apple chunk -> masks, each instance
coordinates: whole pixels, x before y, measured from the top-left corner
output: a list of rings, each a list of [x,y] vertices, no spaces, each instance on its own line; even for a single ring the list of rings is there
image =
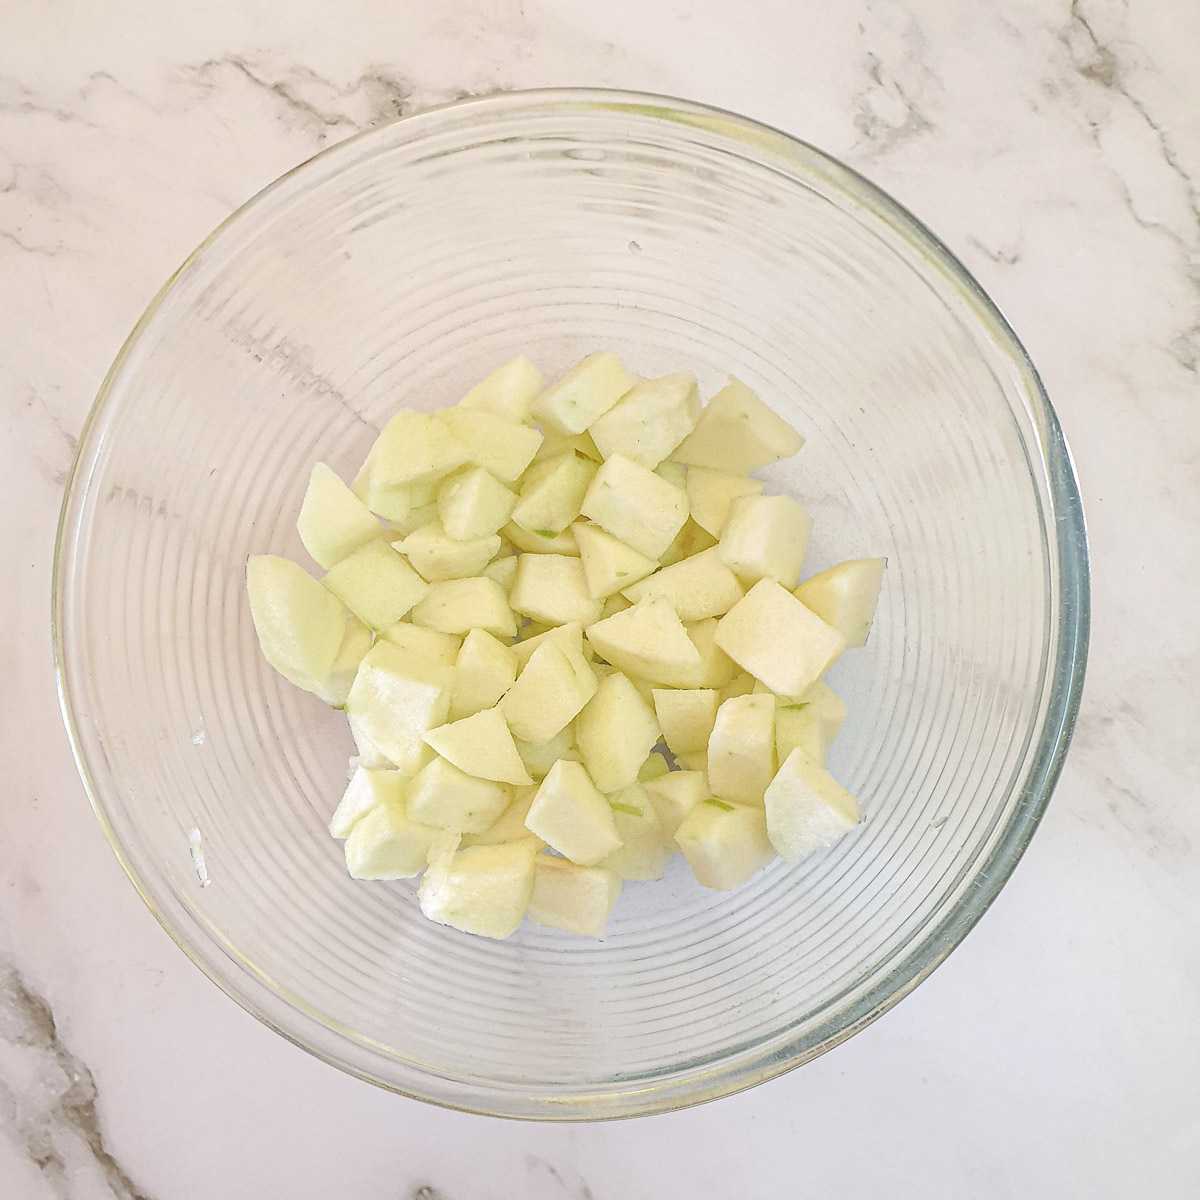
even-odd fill
[[[768,835],[777,852],[787,861],[794,862],[818,850],[831,845],[860,822],[859,807],[854,797],[823,768],[808,758],[802,749],[793,749],[766,791],[765,803]]]

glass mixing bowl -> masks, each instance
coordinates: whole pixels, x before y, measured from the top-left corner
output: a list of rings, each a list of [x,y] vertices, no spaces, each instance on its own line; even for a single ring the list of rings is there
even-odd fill
[[[63,509],[56,570],[55,635],[64,712],[88,794],[121,862],[157,918],[210,978],[268,1025],[323,1059],[373,1082],[439,1104],[517,1117],[588,1118],[654,1112],[709,1099],[769,1078],[830,1048],[896,1003],[943,959],[991,903],[1033,833],[1059,771],[1078,704],[1088,629],[1087,557],[1080,504],[1062,434],[1030,362],[1000,314],[958,262],[915,219],[861,177],[806,144],[744,119],[678,100],[611,92],[560,91],[502,95],[441,108],[349,139],[286,175],[230,217],[177,272],[140,321],[106,379],[83,436]],[[732,895],[699,889],[678,857],[661,883],[628,885],[602,944],[531,926],[499,944],[434,925],[419,914],[414,885],[352,882],[325,824],[342,791],[351,743],[343,717],[275,675],[257,649],[243,583],[247,554],[268,551],[306,561],[293,525],[313,460],[349,475],[397,406],[442,407],[506,358],[526,353],[550,376],[602,346],[645,375],[694,368],[706,395],[736,373],[809,438],[798,458],[764,472],[770,487],[794,494],[816,518],[808,571],[847,557],[886,554],[890,563],[872,638],[830,674],[851,712],[830,767],[863,801],[866,823],[835,847],[792,867],[779,861]]]

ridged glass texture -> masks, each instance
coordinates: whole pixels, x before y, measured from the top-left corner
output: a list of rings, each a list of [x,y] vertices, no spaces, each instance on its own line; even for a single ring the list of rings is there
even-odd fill
[[[1010,329],[963,270],[919,224],[864,180],[806,145],[737,117],[663,98],[572,91],[507,95],[445,108],[358,136],[296,169],[239,211],[198,250],[157,298],[116,362],[89,421],[65,505],[57,566],[56,631],[64,709],[88,790],[117,853],[152,910],[203,971],[262,1020],[315,1054],[378,1083],[438,1103],[522,1117],[601,1117],[663,1110],[737,1090],[815,1056],[883,1012],[945,956],[992,899],[1027,842],[1053,785],[1075,711],[1087,635],[1086,555],[1078,499],[1060,432],[1035,375]],[[734,372],[808,436],[801,455],[765,475],[816,518],[809,570],[850,556],[887,554],[890,563],[873,637],[829,676],[851,708],[830,767],[864,802],[866,823],[834,849],[793,867],[777,863],[733,895],[700,890],[678,858],[661,884],[628,884],[603,945],[528,926],[504,944],[467,936],[423,920],[412,885],[351,882],[325,824],[340,794],[352,745],[343,718],[275,676],[258,652],[243,586],[246,555],[267,551],[306,560],[292,524],[314,459],[350,475],[394,409],[445,406],[499,362],[525,352],[551,377],[583,353],[603,346],[644,375],[694,368],[707,395]],[[203,888],[192,855],[197,830],[210,885]]]

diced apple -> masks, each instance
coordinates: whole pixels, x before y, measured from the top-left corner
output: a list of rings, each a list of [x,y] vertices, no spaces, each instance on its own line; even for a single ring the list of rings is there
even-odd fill
[[[795,596],[820,618],[842,634],[848,647],[860,647],[865,645],[875,613],[887,560],[883,558],[867,558],[842,562],[808,579],[795,590]]]
[[[430,584],[426,595],[413,609],[412,620],[414,624],[448,633],[463,635],[478,627],[498,638],[515,637],[516,623],[504,591],[493,579],[481,577],[449,580]]]
[[[533,460],[534,464],[568,452],[575,452],[597,464],[603,461],[603,457],[597,449],[590,433],[586,432],[576,435],[563,435],[548,433]]]
[[[506,363],[492,372],[482,381],[471,388],[459,403],[459,408],[493,413],[514,422],[526,423],[529,419],[529,407],[532,401],[541,391],[543,382],[541,372],[525,357],[518,357]]]
[[[414,775],[407,792],[407,811],[410,818],[430,826],[460,833],[482,833],[496,821],[512,800],[512,788],[500,782],[479,778],[465,772],[444,758],[435,758]]]
[[[536,744],[549,741],[574,719],[596,691],[597,680],[580,647],[562,639],[549,640],[536,649],[499,705],[515,737]]]
[[[700,885],[710,888],[728,891],[742,885],[774,858],[774,851],[767,837],[764,808],[731,803],[708,797],[695,805],[676,830],[675,840]]]
[[[526,820],[527,828],[556,851],[580,866],[594,866],[622,844],[609,803],[596,787],[582,764],[563,760],[555,764],[540,785]]]
[[[732,502],[744,496],[762,495],[764,488],[763,481],[745,475],[693,465],[687,472],[686,488],[691,518],[712,536],[719,539],[726,523]]]
[[[692,770],[678,770],[644,784],[646,792],[660,819],[664,840],[673,844],[677,829],[684,819],[699,802],[712,796],[704,771]]]
[[[568,723],[564,728],[547,741],[540,743],[533,743],[516,740],[518,752],[531,776],[536,780],[542,780],[558,760],[582,761],[582,755],[575,743],[574,723]]]
[[[672,686],[687,688],[723,688],[732,680],[737,672],[736,664],[715,644],[715,635],[718,622],[717,618],[706,618],[700,621],[688,623],[685,627],[700,656],[699,667],[685,672],[672,682]]]
[[[783,764],[794,749],[801,748],[808,759],[823,767],[826,763],[827,747],[827,731],[818,707],[810,703],[790,703],[777,706],[775,716],[776,761]]]
[[[654,780],[670,772],[671,768],[664,755],[657,751],[651,751],[643,762],[638,772],[637,781],[641,783],[646,783]]]
[[[348,613],[345,604],[298,565],[286,559],[268,555],[254,555],[247,560],[247,586],[251,613],[261,649],[268,663],[292,683],[305,690],[317,692],[326,684],[345,639]]]
[[[617,356],[609,352],[597,352],[588,355],[539,395],[530,406],[531,415],[547,430],[562,435],[581,434],[599,417],[613,407],[635,382]]]
[[[715,395],[701,413],[695,429],[670,456],[676,461],[743,475],[795,454],[805,441],[794,428],[770,409],[750,388],[731,377],[729,384]]]
[[[374,806],[356,821],[346,837],[344,850],[348,873],[354,878],[365,880],[394,880],[416,876],[425,868],[429,851],[438,830],[412,820],[408,815],[403,801],[388,797]]]
[[[498,557],[482,569],[482,575],[493,580],[502,588],[506,595],[510,594],[514,580],[519,559],[517,555],[508,555],[503,557]]]
[[[556,534],[549,530],[534,532],[523,529],[510,521],[502,530],[502,535],[521,551],[525,553],[542,554],[552,553],[573,556],[579,556],[573,525]]]
[[[396,769],[395,764],[388,759],[370,737],[362,723],[356,719],[353,713],[347,710],[346,717],[357,752],[356,757],[350,760],[354,767],[360,766],[372,769]],[[406,771],[405,775],[410,775],[412,771]]]
[[[608,919],[621,891],[621,879],[616,873],[603,867],[581,867],[565,859],[539,853],[536,859],[534,887],[528,906],[528,916],[535,923],[580,935],[600,938],[604,935]]]
[[[796,586],[812,527],[812,519],[800,505],[788,496],[746,496],[733,501],[717,550],[721,558],[737,576],[749,585],[762,578],[772,578],[789,590]]]
[[[421,504],[409,503],[406,498],[402,513],[400,504],[391,508],[390,512],[379,512],[381,516],[385,517],[389,540],[394,541],[399,537],[405,537],[418,529],[437,521],[439,517],[436,504],[433,500]],[[405,498],[409,496],[413,489],[404,489]]]
[[[454,721],[494,707],[515,681],[518,668],[517,656],[513,650],[482,629],[473,629],[465,636],[455,662],[455,675],[450,708],[450,717]]]
[[[636,783],[621,790],[609,798],[615,826],[623,845],[602,859],[602,865],[619,874],[622,879],[632,881],[648,881],[661,878],[671,852],[665,839],[660,818],[645,789],[641,784]]]
[[[523,474],[533,460],[543,440],[541,433],[528,425],[515,422],[496,414],[459,407],[443,410],[441,416],[452,434],[467,447],[470,461],[485,469],[501,483],[513,483]]]
[[[447,666],[454,666],[463,641],[461,637],[417,626],[408,621],[400,621],[390,626],[381,633],[380,637],[406,651],[424,658],[431,662]]]
[[[313,468],[297,522],[297,529],[304,547],[318,565],[327,570],[364,543],[378,537],[381,531],[379,521],[333,470],[323,463],[317,463]]]
[[[448,863],[432,865],[422,880],[418,894],[422,911],[427,918],[465,932],[498,939],[504,938],[516,931],[525,915],[534,884],[536,843],[531,839],[519,842],[474,846],[456,851]]]
[[[763,682],[779,696],[797,697],[823,674],[846,647],[842,635],[822,621],[781,585],[770,579],[762,579],[717,623],[716,642],[737,664]]]
[[[477,576],[500,548],[501,540],[496,534],[467,541],[455,540],[447,535],[440,522],[435,520],[410,534],[402,540],[394,544],[405,556],[422,577],[431,582]]]
[[[359,819],[378,804],[389,801],[403,806],[408,777],[404,772],[384,769],[370,769],[359,766],[354,772],[329,823],[329,832],[336,839],[346,839]]]
[[[347,710],[356,724],[388,760],[401,770],[411,773],[428,761],[432,754],[420,736],[427,730],[445,723],[453,677],[453,669],[432,663],[381,640],[376,642],[363,660],[347,700]]]
[[[602,600],[654,572],[659,566],[656,560],[638,552],[598,526],[576,521],[572,526],[590,595]]]
[[[593,624],[585,634],[601,657],[627,674],[665,685],[677,685],[680,680],[698,674],[702,664],[701,655],[669,602],[661,598],[654,598]]]
[[[798,700],[813,705],[819,712],[826,731],[826,741],[829,745],[837,738],[845,723],[847,716],[847,705],[824,681],[819,680],[807,688]]]
[[[342,644],[327,677],[316,693],[326,703],[336,708],[343,708],[348,698],[349,692],[362,660],[373,644],[371,633],[357,618],[351,616],[347,619]]]
[[[614,455],[601,465],[588,487],[579,511],[615,537],[642,554],[657,559],[666,551],[688,517],[686,494],[648,469],[620,455]]]
[[[535,842],[538,850],[544,848],[545,843],[530,832],[525,825],[525,820],[536,794],[537,786],[515,787],[513,798],[502,814],[486,831],[476,834],[465,834],[462,839],[462,846],[479,845],[493,845],[508,842],[529,840]]]
[[[701,409],[695,376],[688,372],[637,382],[606,412],[590,423],[589,430],[601,454],[606,458],[618,453],[650,469],[656,468],[695,427]]]
[[[455,540],[468,542],[477,539],[490,537],[508,522],[517,499],[516,495],[488,471],[479,466],[448,477],[439,484],[437,503],[441,524],[447,535]]]
[[[451,433],[439,414],[417,412],[402,408],[386,425],[370,451],[371,467],[368,506],[376,512],[375,496],[387,489],[436,481],[470,460],[470,450]]]
[[[708,746],[708,781],[714,795],[725,800],[746,804],[761,805],[764,793],[775,772],[774,722],[775,710],[774,697],[767,695],[748,695],[727,700],[719,707]]]
[[[781,767],[766,792],[765,803],[768,835],[777,852],[787,861],[794,862],[835,842],[859,823],[860,815],[856,799],[822,767],[808,758],[801,748],[793,750]]]
[[[361,546],[332,567],[323,578],[323,584],[372,630],[381,631],[396,623],[427,593],[428,586],[403,556],[381,540],[374,540]]]
[[[601,679],[595,693],[576,719],[576,738],[588,771],[597,787],[608,794],[635,784],[641,766],[660,737],[660,729],[654,712],[627,677],[617,670]]]
[[[718,544],[716,539],[689,517],[666,551],[659,559],[660,565],[664,567],[671,566],[685,559],[698,554]]]
[[[735,574],[724,564],[717,546],[683,560],[623,589],[623,594],[635,604],[653,596],[662,596],[671,603],[681,621],[693,621],[724,615],[745,593]]]
[[[754,693],[758,682],[754,677],[747,672],[740,672],[733,675],[728,682],[718,689],[719,704],[736,696],[748,695]]]
[[[505,719],[498,708],[490,708],[430,730],[423,734],[423,740],[445,759],[461,770],[477,778],[510,784],[527,785],[533,782],[520,757]]]
[[[699,752],[706,749],[715,722],[718,705],[718,695],[714,689],[653,689],[654,706],[665,744],[675,754]]]
[[[548,624],[562,624],[576,621],[590,624],[599,618],[602,602],[590,595],[581,558],[550,554],[534,555],[521,555],[509,600],[514,611]]]
[[[526,531],[543,537],[560,533],[579,517],[582,502],[597,471],[596,464],[572,451],[542,462],[530,468],[521,481],[519,498],[512,514],[512,523]]]
[[[536,649],[547,642],[561,641],[564,647],[572,647],[576,650],[582,650],[583,625],[575,620],[561,625],[550,626],[537,633],[530,632],[534,627],[534,622],[522,629],[523,637],[513,645],[512,649],[516,657],[518,672],[523,669]]]

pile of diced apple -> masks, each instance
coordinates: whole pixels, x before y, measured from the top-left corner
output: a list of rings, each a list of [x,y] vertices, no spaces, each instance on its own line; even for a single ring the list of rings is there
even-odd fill
[[[821,677],[846,648],[865,644],[881,585],[884,559],[851,560],[799,582],[812,522],[794,498],[767,494],[752,472],[798,452],[802,437],[743,384],[733,379],[703,407],[692,374],[636,379],[614,354],[591,353],[550,387],[525,358],[503,365],[453,407],[435,412],[399,411],[384,428],[350,486],[324,464],[315,465],[296,525],[305,548],[324,573],[319,581],[292,561],[261,554],[247,563],[251,611],[265,659],[287,679],[346,712],[358,752],[330,825],[355,879],[390,880],[420,876],[419,905],[432,920],[487,937],[506,938],[524,920],[599,938],[625,880],[658,880],[672,854],[681,851],[700,885],[737,888],[778,855],[791,862],[833,843],[860,821],[857,802],[825,769],[826,750],[846,720],[845,706]]]

